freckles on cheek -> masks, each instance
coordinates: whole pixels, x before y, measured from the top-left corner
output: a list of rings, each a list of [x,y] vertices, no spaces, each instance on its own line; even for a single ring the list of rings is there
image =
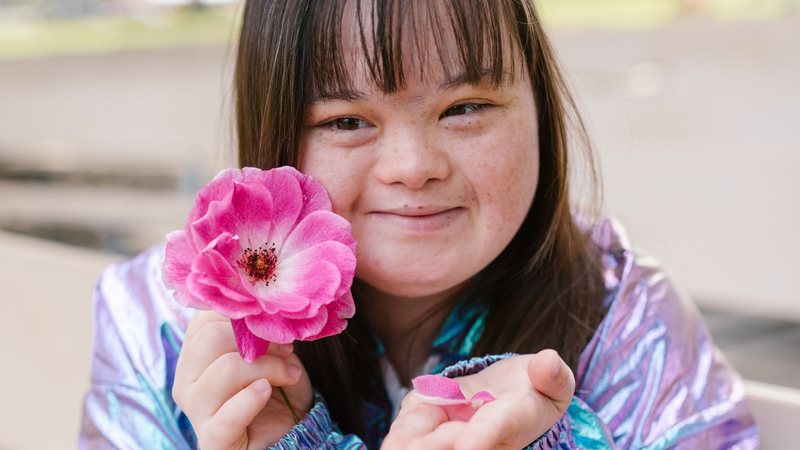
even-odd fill
[[[330,198],[333,211],[350,221],[354,202],[359,196],[359,192],[362,180],[359,174],[364,173],[363,161],[345,151],[317,146],[309,148],[301,155],[300,164],[301,171],[317,179],[325,188]]]
[[[524,166],[531,163],[527,158],[511,158],[499,164],[486,163],[481,169],[486,176],[484,188],[481,200],[490,211],[493,216],[488,225],[489,230],[498,230],[521,221],[527,213],[532,200],[531,191],[535,189],[536,175],[532,169],[528,169]]]

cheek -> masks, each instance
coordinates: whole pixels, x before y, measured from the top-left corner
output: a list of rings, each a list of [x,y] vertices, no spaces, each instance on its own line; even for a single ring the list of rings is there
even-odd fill
[[[492,205],[490,213],[491,217],[487,218],[489,222],[489,228],[502,230],[502,234],[510,240],[521,225],[532,203],[536,190],[537,174],[534,167],[529,167],[521,170],[519,165],[498,173],[493,188],[487,190],[487,204]],[[536,165],[529,161],[524,161],[523,164]]]
[[[321,182],[326,189],[331,200],[333,211],[351,221],[353,206],[360,194],[360,187],[363,181],[359,175],[365,173],[358,161],[334,150],[309,147],[302,147],[299,164],[300,171],[315,178]]]
[[[486,227],[491,231],[503,230],[504,234],[513,229],[513,234],[523,221],[533,200],[538,182],[538,147],[523,138],[514,138],[507,135],[508,139],[500,140],[502,147],[495,146],[493,152],[488,152],[491,156],[472,166],[478,169],[474,178],[480,181],[475,183],[476,194],[483,211]]]

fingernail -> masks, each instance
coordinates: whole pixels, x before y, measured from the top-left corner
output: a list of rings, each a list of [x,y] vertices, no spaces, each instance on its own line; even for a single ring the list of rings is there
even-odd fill
[[[260,379],[255,382],[252,384],[254,390],[261,393],[266,392],[269,388],[269,384],[267,380],[265,379]]]
[[[557,364],[555,370],[553,370],[551,374],[551,378],[553,381],[557,381],[560,377],[562,372],[563,372],[563,366],[561,363]]]
[[[291,354],[293,350],[293,345],[291,344],[279,344],[277,349],[279,354]]]
[[[300,375],[302,371],[300,367],[296,364],[292,363],[287,363],[287,369],[288,373],[291,378],[298,378]]]

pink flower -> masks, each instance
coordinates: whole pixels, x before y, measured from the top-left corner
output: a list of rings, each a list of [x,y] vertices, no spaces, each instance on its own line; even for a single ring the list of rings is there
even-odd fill
[[[167,235],[166,257],[163,267],[163,277],[167,287],[174,290],[175,300],[184,305],[200,309],[211,309],[230,318],[242,357],[251,362],[266,352],[269,342],[290,343],[296,340],[312,340],[340,333],[346,326],[346,319],[353,317],[355,309],[350,290],[356,267],[355,246],[349,222],[331,211],[331,203],[321,183],[289,166],[265,171],[255,168],[225,169],[198,192],[184,229]]]

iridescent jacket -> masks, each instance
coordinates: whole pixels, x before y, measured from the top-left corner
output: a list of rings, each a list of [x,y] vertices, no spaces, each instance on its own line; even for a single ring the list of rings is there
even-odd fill
[[[651,261],[633,253],[618,225],[608,219],[593,227],[592,238],[602,248],[608,313],[580,357],[577,369],[575,396],[565,416],[533,444],[529,448],[713,449],[758,447],[758,432],[747,406],[742,382],[713,344],[694,306],[680,298],[662,270]],[[196,439],[190,423],[171,397],[176,362],[186,327],[194,312],[176,303],[161,281],[162,246],[106,269],[97,284],[94,302],[94,340],[91,387],[86,396],[79,445],[81,449],[196,449]],[[274,448],[356,449],[377,446],[391,420],[392,411],[365,404],[368,436],[343,435],[334,424],[319,393],[311,410]],[[433,344],[428,369],[435,371],[450,363],[443,373],[449,377],[476,372],[508,354],[466,359],[483,326],[484,308],[463,301],[448,317]],[[397,398],[397,386],[387,386],[387,398]]]

